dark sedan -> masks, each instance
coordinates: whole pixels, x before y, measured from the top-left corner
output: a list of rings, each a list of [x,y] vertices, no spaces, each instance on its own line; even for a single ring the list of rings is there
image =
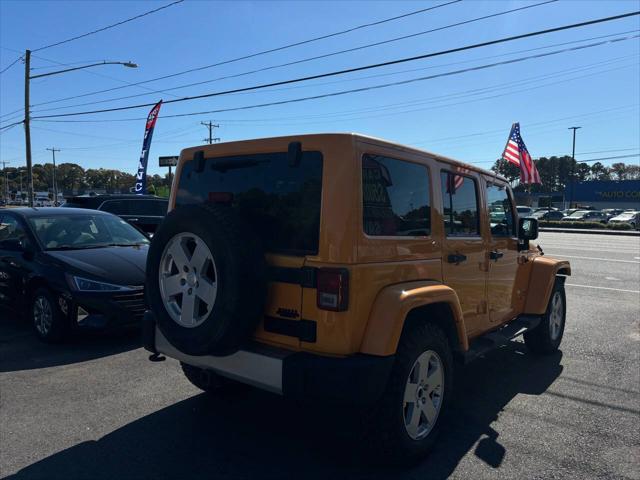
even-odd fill
[[[149,241],[141,232],[117,216],[104,212],[82,209],[64,208],[17,208],[0,211],[0,305],[6,308],[24,310],[35,328],[36,334],[43,340],[53,342],[63,339],[67,333],[78,328],[100,329],[139,322],[145,309],[144,295],[145,267]]]

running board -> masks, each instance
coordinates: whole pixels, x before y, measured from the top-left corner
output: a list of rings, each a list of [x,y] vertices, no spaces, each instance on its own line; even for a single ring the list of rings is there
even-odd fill
[[[541,320],[542,316],[526,316],[524,315],[519,317],[497,330],[485,334],[473,340],[468,351],[462,353],[462,360],[465,365],[482,356],[490,351],[505,345],[515,338],[527,331],[536,328],[539,324]]]

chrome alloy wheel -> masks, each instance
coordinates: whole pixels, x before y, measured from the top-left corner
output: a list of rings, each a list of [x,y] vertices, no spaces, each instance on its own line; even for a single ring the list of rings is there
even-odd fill
[[[560,292],[556,291],[553,296],[552,300],[550,313],[549,320],[549,330],[550,337],[553,341],[557,340],[562,330],[564,320],[563,309],[563,301]]]
[[[404,396],[403,409],[405,428],[409,436],[415,440],[421,440],[428,435],[436,423],[442,405],[444,390],[444,369],[442,361],[436,351],[428,350],[420,355],[415,362],[407,379]]]
[[[181,326],[188,328],[198,327],[209,315],[215,303],[217,294],[218,280],[216,266],[211,252],[204,241],[196,235],[188,232],[183,232],[174,236],[167,244],[162,254],[159,271],[159,284],[161,296],[166,310],[172,319]]]
[[[53,310],[51,305],[47,298],[43,296],[39,296],[34,300],[33,309],[34,325],[40,335],[45,337],[50,334],[53,318]]]

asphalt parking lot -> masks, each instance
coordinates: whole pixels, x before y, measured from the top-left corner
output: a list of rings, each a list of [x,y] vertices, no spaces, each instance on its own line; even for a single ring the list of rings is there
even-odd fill
[[[560,353],[544,358],[531,356],[519,341],[490,354],[460,372],[450,421],[433,453],[421,464],[403,469],[376,467],[370,460],[353,454],[353,434],[341,428],[348,411],[315,405],[295,405],[270,394],[252,390],[236,396],[212,398],[200,393],[184,378],[176,362],[151,363],[133,331],[102,337],[79,337],[62,346],[43,345],[11,315],[0,311],[0,476],[18,479],[151,478],[412,478],[640,478],[640,237],[553,233],[541,233],[540,242],[547,255],[569,258],[574,274],[567,282],[568,320]]]

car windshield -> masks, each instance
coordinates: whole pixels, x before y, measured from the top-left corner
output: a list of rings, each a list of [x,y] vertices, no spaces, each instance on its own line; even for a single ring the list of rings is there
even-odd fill
[[[580,218],[584,216],[589,212],[586,211],[577,211],[568,216],[570,217],[573,218]]]
[[[629,219],[633,218],[636,214],[635,212],[626,212],[621,214],[616,217],[618,219]]]
[[[57,214],[55,215],[31,217],[29,221],[36,235],[46,250],[68,250],[105,247],[110,246],[131,246],[148,244],[149,240],[141,233],[125,221],[115,216],[103,214],[71,214],[67,215]]]

